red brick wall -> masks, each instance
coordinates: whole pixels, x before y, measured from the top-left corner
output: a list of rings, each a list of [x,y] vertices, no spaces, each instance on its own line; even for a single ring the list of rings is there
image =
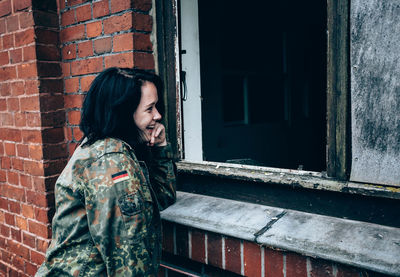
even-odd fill
[[[68,1],[60,0],[60,7],[61,29],[60,33],[62,60],[62,67],[64,79],[64,97],[67,120],[65,129],[66,137],[69,147],[69,151],[71,155],[82,135],[79,129],[80,111],[84,95],[96,74],[106,68],[115,66],[120,67],[135,67],[145,69],[154,69],[154,60],[150,36],[152,29],[152,18],[149,13],[151,8],[151,0],[128,1],[122,0],[104,0],[95,2],[82,0]]]
[[[179,268],[196,268],[195,266],[188,267],[189,262],[182,263],[182,258],[208,265],[244,276],[289,277],[337,277],[346,276],[350,277],[369,276],[387,276],[385,275],[340,264],[325,260],[308,257],[292,252],[284,251],[280,249],[274,249],[255,243],[197,229],[189,228],[185,226],[165,221],[163,223],[163,252],[174,255],[175,259],[169,258],[168,262],[173,264]],[[162,267],[159,276],[169,276],[165,275],[165,271],[171,270]],[[225,275],[211,274],[211,276],[232,276],[225,272]],[[198,265],[196,270],[200,270]],[[207,270],[205,266],[202,270]]]
[[[35,273],[38,265],[43,259],[51,233],[50,220],[53,213],[54,199],[52,189],[55,178],[65,164],[67,155],[63,129],[65,118],[62,90],[60,59],[58,44],[58,17],[55,1],[47,1],[45,9],[41,0],[1,0],[0,5],[0,157],[1,161],[0,180],[0,275],[29,276]]]
[[[95,75],[104,69],[112,66],[131,67],[154,69],[154,60],[150,35],[152,28],[152,18],[149,14],[151,7],[151,0],[128,1],[122,0],[84,1],[80,0],[0,0],[0,257],[0,276],[33,276],[43,260],[51,235],[51,219],[54,212],[54,182],[63,168],[81,136],[78,126],[83,96]]]

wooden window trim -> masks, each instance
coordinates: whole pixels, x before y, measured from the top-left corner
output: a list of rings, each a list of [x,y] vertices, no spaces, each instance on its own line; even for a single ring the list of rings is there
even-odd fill
[[[349,20],[350,4],[349,0],[334,1],[328,0],[327,11],[327,106],[327,173],[322,173],[296,170],[240,165],[212,162],[190,162],[183,160],[177,162],[178,172],[199,175],[217,176],[226,178],[277,184],[292,186],[295,184],[305,188],[312,189],[354,193],[365,195],[400,199],[400,189],[387,186],[353,182],[348,181],[351,163],[350,101],[350,38]],[[168,130],[169,139],[172,143],[176,159],[183,158],[181,104],[179,76],[178,29],[177,14],[178,0],[156,1],[157,33],[158,68],[160,76],[164,79],[165,88],[166,110],[165,120]]]
[[[344,0],[336,1],[334,0],[328,0],[327,3],[327,172],[328,176],[333,177],[339,180],[348,180],[350,175],[351,159],[350,105],[350,28],[349,24],[350,12],[350,0]]]

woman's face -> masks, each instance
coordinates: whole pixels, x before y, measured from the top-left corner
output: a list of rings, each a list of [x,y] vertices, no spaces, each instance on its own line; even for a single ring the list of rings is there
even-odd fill
[[[158,111],[156,107],[156,103],[158,102],[158,98],[156,86],[152,82],[145,81],[141,88],[141,99],[139,104],[136,110],[133,115],[134,122],[136,125],[142,132],[145,136],[146,141],[149,141],[153,130],[157,121],[161,120],[161,115]]]

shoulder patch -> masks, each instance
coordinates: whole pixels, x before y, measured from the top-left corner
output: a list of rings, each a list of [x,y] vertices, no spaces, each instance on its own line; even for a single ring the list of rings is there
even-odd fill
[[[128,175],[127,171],[124,170],[124,171],[119,172],[112,175],[112,179],[114,183],[114,184],[122,181],[127,180],[129,179],[129,175]]]

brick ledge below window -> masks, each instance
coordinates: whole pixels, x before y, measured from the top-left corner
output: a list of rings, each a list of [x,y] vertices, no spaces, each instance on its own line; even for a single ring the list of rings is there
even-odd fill
[[[176,163],[178,172],[192,174],[214,176],[240,180],[279,184],[281,185],[296,186],[309,189],[323,190],[340,192],[396,199],[400,199],[400,187],[373,184],[361,183],[349,181],[341,181],[328,177],[323,173],[309,171],[285,169],[246,165],[212,162],[205,161],[201,162],[180,161]]]
[[[400,275],[400,229],[396,228],[320,215],[242,202],[183,192],[177,192],[177,203],[160,213],[164,220],[196,228],[258,243],[264,245],[345,264],[391,275]]]

